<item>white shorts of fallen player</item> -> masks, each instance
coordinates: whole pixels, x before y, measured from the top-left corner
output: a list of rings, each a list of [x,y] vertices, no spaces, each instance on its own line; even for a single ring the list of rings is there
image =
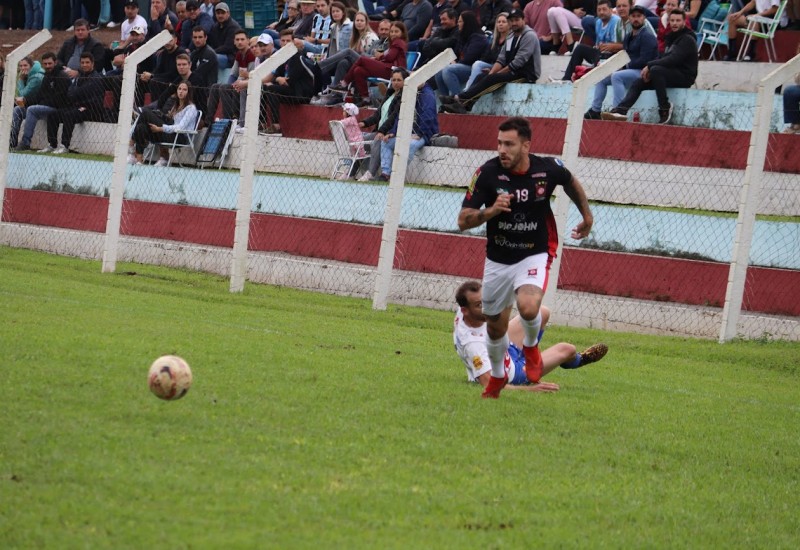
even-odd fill
[[[484,271],[482,294],[482,303],[483,313],[490,316],[499,314],[508,307],[514,305],[516,298],[515,291],[524,285],[534,285],[546,291],[550,260],[547,253],[541,253],[527,258],[517,263],[509,265],[499,263],[486,259]]]

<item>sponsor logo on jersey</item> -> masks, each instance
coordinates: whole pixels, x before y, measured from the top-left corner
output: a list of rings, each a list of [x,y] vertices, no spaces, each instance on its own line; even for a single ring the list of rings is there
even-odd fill
[[[472,359],[473,366],[476,371],[480,370],[483,366],[483,364],[482,359],[478,356],[474,356]]]
[[[509,177],[508,176],[504,174],[500,174],[498,177],[498,180],[501,181],[506,181],[506,182],[510,181]]]
[[[500,221],[498,223],[498,228],[501,230],[516,232],[533,231],[537,230],[538,222],[517,222],[513,223]]]
[[[538,268],[532,268],[527,271],[528,276],[531,277],[535,277],[537,276]]]
[[[545,172],[537,172],[539,173],[534,173],[529,176],[533,179],[542,178],[543,178],[547,176],[547,173]]]

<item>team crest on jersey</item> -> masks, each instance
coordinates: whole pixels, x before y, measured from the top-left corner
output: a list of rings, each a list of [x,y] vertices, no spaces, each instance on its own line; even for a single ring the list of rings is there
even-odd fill
[[[480,167],[475,173],[468,187],[466,194],[466,200],[470,200],[474,191],[476,184],[478,178],[480,174]]]
[[[537,200],[542,198],[546,195],[547,187],[547,180],[541,180],[534,183],[535,189],[535,193]]]
[[[483,367],[483,363],[480,357],[481,356],[475,356],[472,358],[473,366],[476,371],[479,370]]]
[[[528,276],[531,277],[536,277],[538,272],[538,268],[532,268],[527,271]]]

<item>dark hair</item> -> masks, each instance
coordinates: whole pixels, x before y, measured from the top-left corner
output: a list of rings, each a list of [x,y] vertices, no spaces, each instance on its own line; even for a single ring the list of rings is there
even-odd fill
[[[241,29],[237,30],[234,34],[234,37],[241,34],[246,35],[244,36],[248,37],[248,35],[246,31],[240,28]]]
[[[454,9],[450,7],[449,7],[442,9],[439,14],[440,18],[442,14],[446,14],[447,15],[449,19],[457,19],[458,15]]]
[[[30,66],[32,67],[33,65],[33,61],[31,57],[30,56],[26,56],[21,59],[20,58],[20,62],[24,61],[25,62]]]
[[[392,67],[391,74],[400,73],[404,80],[409,77],[409,73],[410,74],[408,70],[404,68],[400,67]]]
[[[191,59],[189,55],[185,53],[180,53],[182,54],[178,54],[175,58],[177,63],[177,60],[184,60],[191,64]]]
[[[80,18],[74,21],[73,28],[81,27],[85,27],[89,28],[90,27],[89,23],[86,19]]]
[[[331,12],[334,7],[339,9],[343,14],[343,20],[349,18],[348,9],[343,3],[337,0],[332,1],[334,2],[330,2]],[[333,17],[331,14],[331,20],[333,23]]]
[[[187,85],[187,94],[183,104],[183,108],[190,104],[194,104],[193,97],[193,87],[191,83],[187,80],[183,80],[176,85],[175,90],[175,96],[176,100],[170,113],[174,116],[179,110],[180,105],[180,101],[177,95],[178,88],[182,85]]]
[[[54,52],[50,51],[49,52],[45,52],[41,57],[42,61],[46,59],[52,59],[57,62],[57,58]]]
[[[472,293],[479,292],[483,285],[477,281],[472,280],[462,283],[458,288],[455,297],[457,304],[462,307],[468,307],[467,293]]]
[[[94,55],[89,52],[82,52],[80,56],[80,59],[88,58],[89,59],[94,63],[95,61]]]
[[[673,9],[670,13],[670,15],[680,15],[685,17],[685,11],[679,8],[675,8],[677,9]]]
[[[288,35],[293,35],[293,31],[294,32],[292,28],[285,28],[287,29],[283,29],[279,34],[280,37]]]
[[[461,44],[464,45],[471,35],[481,30],[481,26],[477,19],[476,14],[472,11],[466,10],[459,15],[463,22],[463,27],[459,36]]]
[[[610,9],[612,7],[611,4],[610,0],[598,0],[597,2],[597,6],[603,5],[607,5]]]
[[[202,26],[198,25],[192,28],[192,34],[199,33],[203,32],[203,35],[207,35],[206,31],[205,30]]]
[[[519,137],[523,139],[523,141],[531,141],[532,133],[530,125],[527,119],[520,117],[511,117],[501,123],[498,128],[501,131],[516,131]]]
[[[408,33],[406,25],[401,21],[393,21],[391,25],[392,27],[396,27],[400,29],[401,31],[401,39],[406,42],[408,42]]]

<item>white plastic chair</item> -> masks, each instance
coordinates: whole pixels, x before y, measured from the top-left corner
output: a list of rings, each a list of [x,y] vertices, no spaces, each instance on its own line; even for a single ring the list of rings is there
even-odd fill
[[[369,154],[366,151],[365,145],[371,142],[365,141],[357,141],[353,142],[349,141],[344,126],[341,121],[335,120],[330,120],[329,126],[337,152],[337,162],[334,167],[331,174],[331,179],[346,179],[351,178],[356,166],[357,161],[369,158]]]
[[[774,43],[774,35],[778,28],[784,12],[788,0],[783,0],[772,18],[764,17],[756,15],[751,15],[747,17],[748,25],[746,28],[738,29],[738,32],[745,35],[745,39],[740,49],[737,57],[737,61],[741,59],[746,53],[753,38],[757,38],[764,39],[768,56],[769,62],[773,62],[773,58],[777,59],[777,55]]]

